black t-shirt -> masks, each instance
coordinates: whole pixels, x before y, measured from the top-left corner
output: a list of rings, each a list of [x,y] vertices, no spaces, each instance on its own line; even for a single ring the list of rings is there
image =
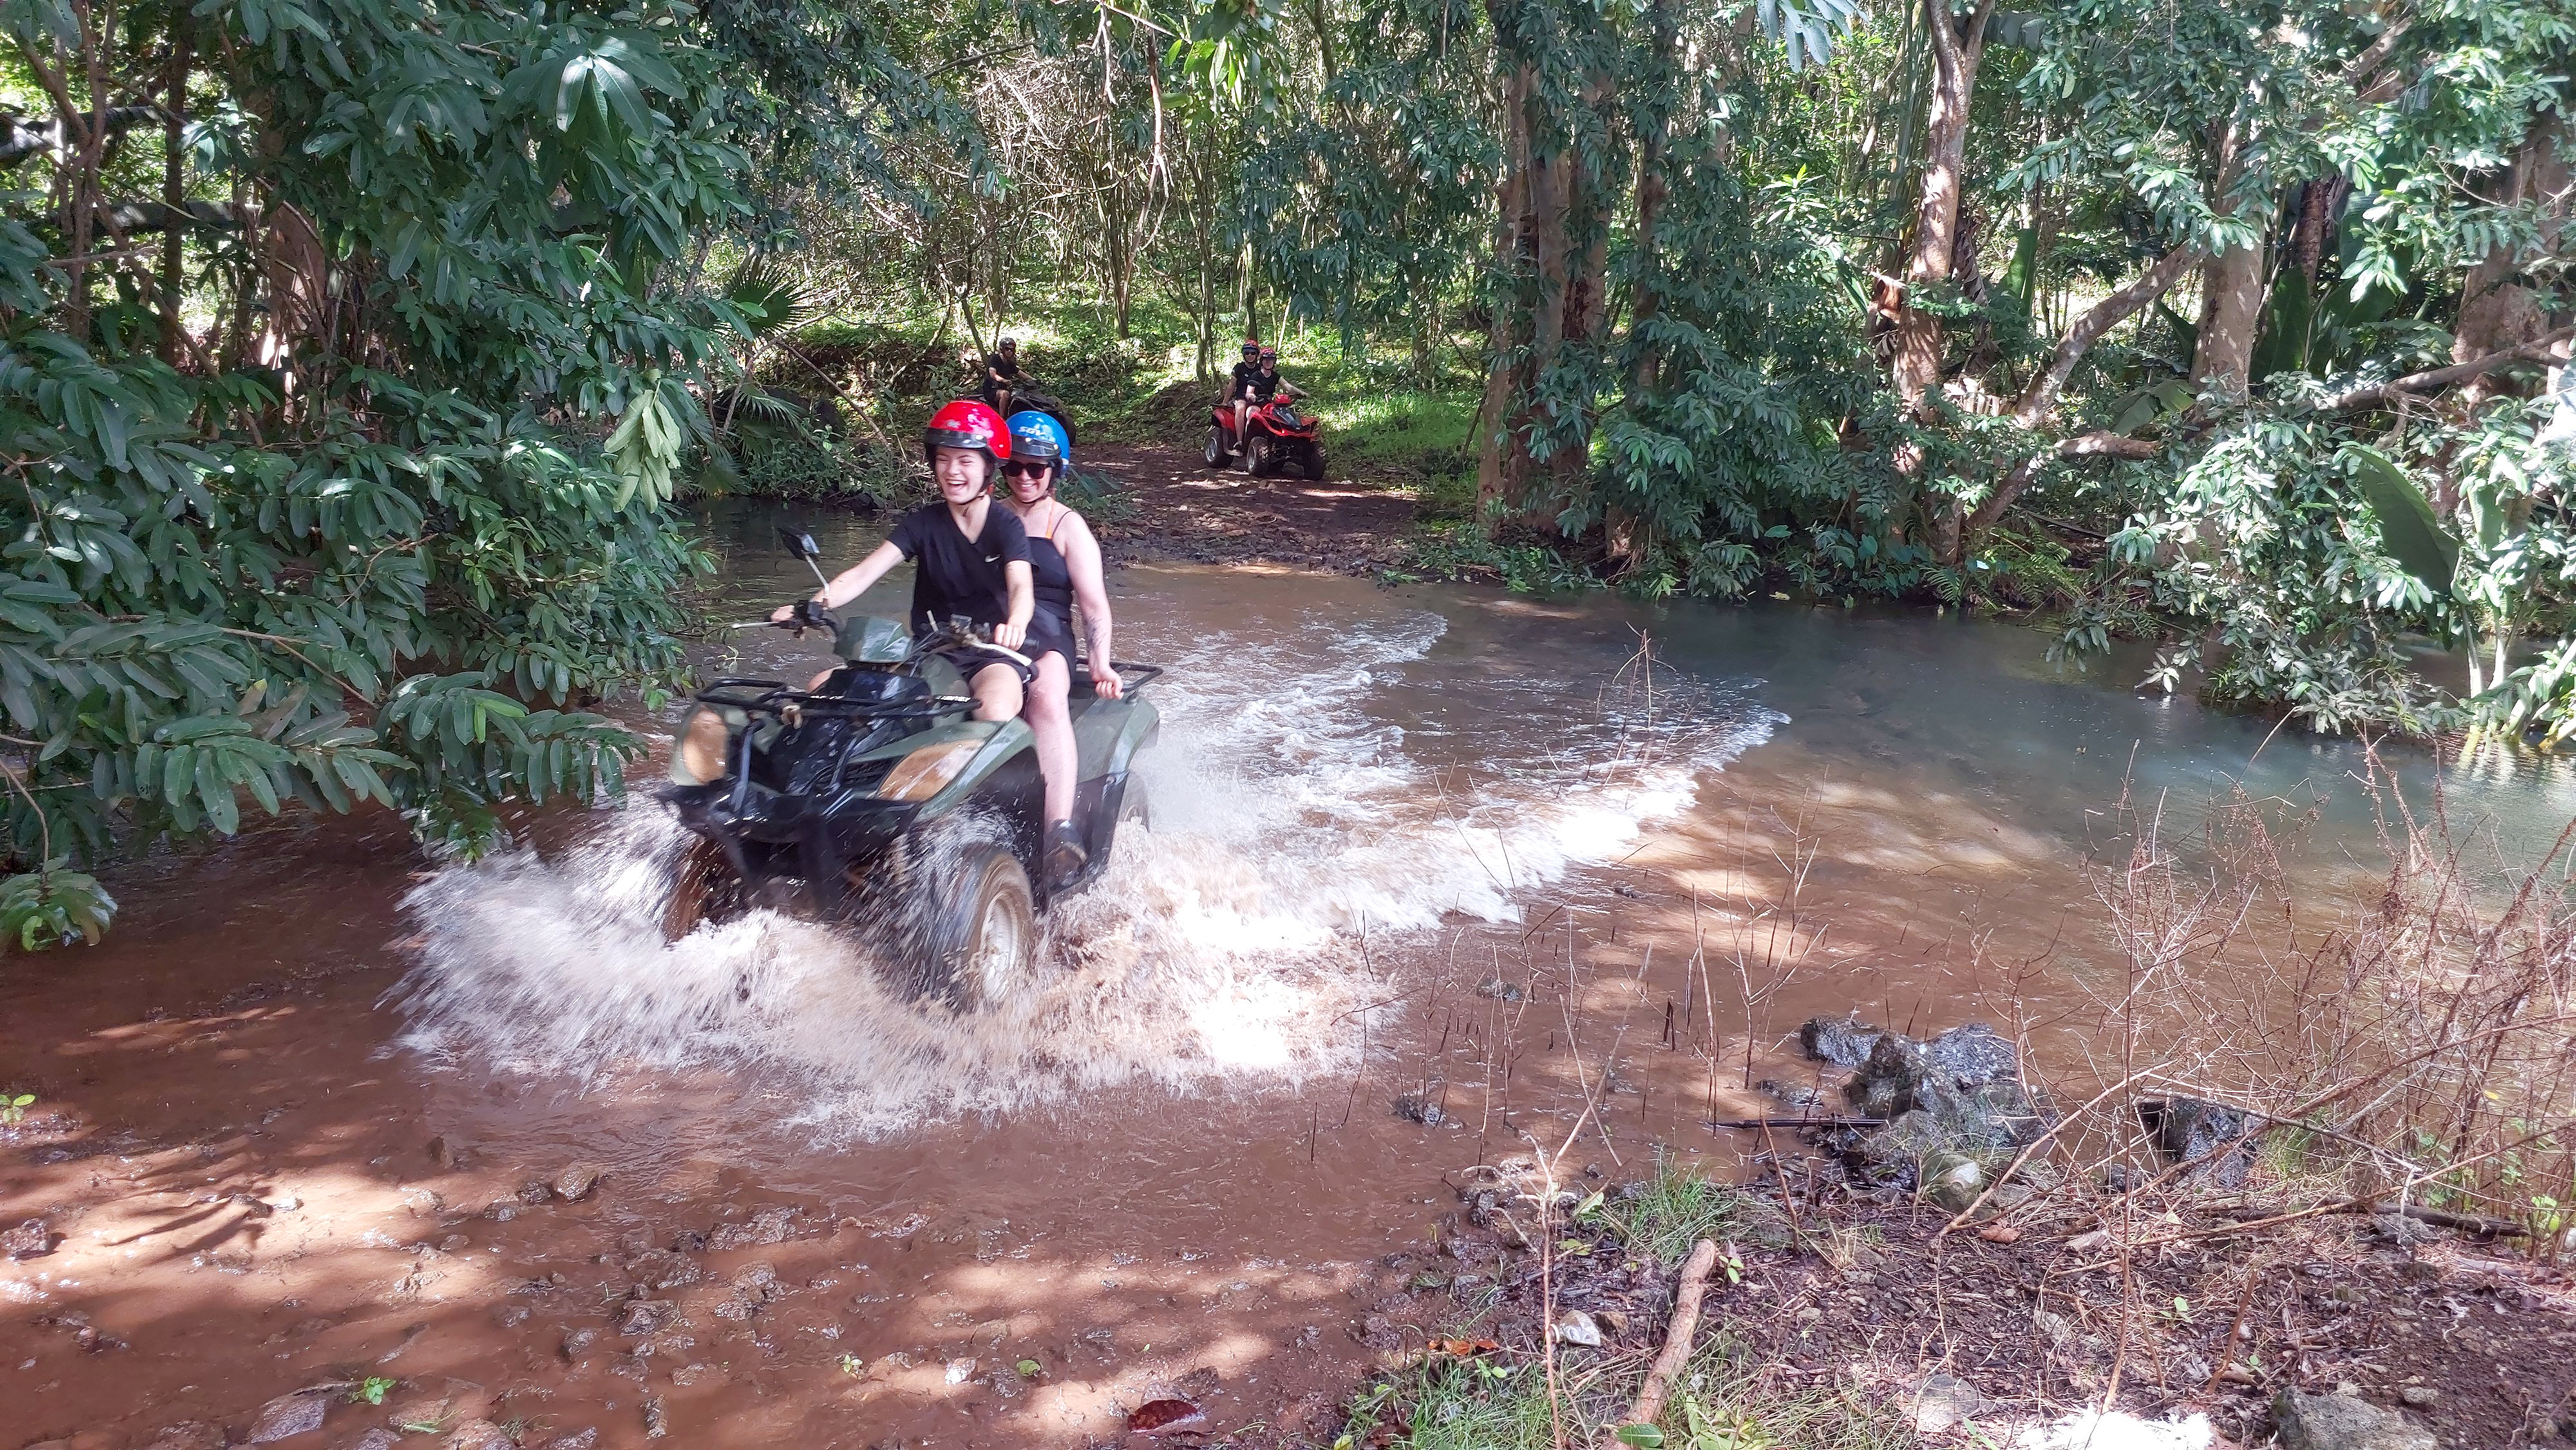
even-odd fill
[[[1028,540],[1021,522],[1006,506],[989,502],[979,538],[970,541],[961,534],[944,503],[934,503],[909,513],[887,538],[917,567],[912,596],[913,627],[920,632],[961,616],[988,627],[1007,620],[1009,609],[1006,564],[1029,562]]]
[[[1266,403],[1275,395],[1285,378],[1274,370],[1265,374],[1256,370],[1242,382],[1242,394],[1256,403]]]
[[[1247,384],[1259,371],[1257,363],[1238,362],[1234,367],[1232,373],[1232,389],[1235,396],[1247,396]]]
[[[1016,355],[1005,355],[997,353],[986,356],[985,365],[991,374],[997,374],[1005,380],[1015,380],[1019,377],[1020,367]]]

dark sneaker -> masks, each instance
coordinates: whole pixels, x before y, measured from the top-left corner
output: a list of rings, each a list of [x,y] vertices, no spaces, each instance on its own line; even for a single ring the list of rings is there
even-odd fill
[[[1079,873],[1088,862],[1088,854],[1072,822],[1066,821],[1053,824],[1047,831],[1042,860],[1043,870],[1050,885],[1060,885]]]

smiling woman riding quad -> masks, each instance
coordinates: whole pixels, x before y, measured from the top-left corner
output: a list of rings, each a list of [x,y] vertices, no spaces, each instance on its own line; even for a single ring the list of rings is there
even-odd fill
[[[827,611],[856,598],[907,559],[917,564],[910,609],[912,628],[921,635],[963,619],[992,643],[963,642],[946,651],[970,684],[978,720],[1006,720],[1020,714],[1030,671],[1018,650],[1070,647],[1069,637],[1060,641],[1050,620],[1036,619],[1027,535],[1011,509],[991,507],[993,482],[1010,455],[1010,436],[996,411],[978,401],[960,400],[941,408],[924,429],[924,448],[943,500],[914,511],[865,560],[831,580],[813,599]],[[796,608],[783,605],[771,618],[788,623]]]
[[[1007,501],[1027,533],[1036,610],[1047,640],[1061,639],[1062,649],[1041,643],[1041,629],[1033,625],[1029,651],[1035,669],[1023,717],[1034,737],[1044,782],[1046,832],[1045,869],[1051,879],[1070,877],[1087,859],[1073,820],[1078,770],[1070,707],[1072,611],[1078,604],[1084,623],[1090,680],[1098,698],[1117,700],[1124,686],[1111,661],[1112,621],[1097,542],[1082,517],[1053,496],[1070,456],[1070,441],[1061,425],[1047,414],[1026,410],[1010,417],[1012,454],[1004,469],[1010,483]]]

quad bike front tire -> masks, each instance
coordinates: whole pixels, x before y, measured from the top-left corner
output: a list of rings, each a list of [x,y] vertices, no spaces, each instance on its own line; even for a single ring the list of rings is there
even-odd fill
[[[1037,937],[1034,896],[1027,873],[1016,857],[1002,845],[988,844],[975,849],[948,884],[953,894],[931,905],[927,946],[933,981],[958,1011],[971,1014],[988,1010],[1022,991],[1033,980]]]
[[[662,926],[666,942],[679,942],[703,924],[720,924],[741,915],[748,904],[748,891],[720,846],[702,837],[692,841],[682,853],[673,873],[671,893],[664,908]]]
[[[1303,475],[1308,481],[1322,482],[1326,477],[1326,461],[1324,452],[1319,444],[1309,443],[1303,451]]]
[[[1219,467],[1228,455],[1225,431],[1220,427],[1210,426],[1203,451],[1204,465],[1211,469]]]
[[[1269,435],[1255,435],[1248,444],[1245,451],[1245,472],[1256,477],[1266,476],[1272,471],[1276,450],[1275,441]]]

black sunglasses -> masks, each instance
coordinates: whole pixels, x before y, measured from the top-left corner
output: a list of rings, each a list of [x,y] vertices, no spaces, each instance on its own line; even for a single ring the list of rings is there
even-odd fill
[[[1055,466],[1050,462],[1026,462],[1015,460],[1004,465],[1004,471],[1012,477],[1034,477],[1043,476]]]

